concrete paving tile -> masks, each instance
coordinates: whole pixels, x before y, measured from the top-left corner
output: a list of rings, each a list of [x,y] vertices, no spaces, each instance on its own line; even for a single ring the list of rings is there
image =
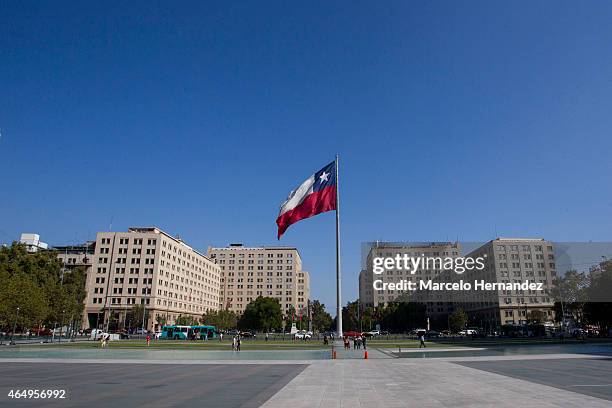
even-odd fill
[[[318,393],[322,396],[320,406],[342,407],[367,407],[382,408],[409,407],[491,407],[501,408],[532,407],[610,407],[612,402],[519,379],[462,366],[446,361],[417,360],[405,359],[404,361],[392,360],[367,361],[351,360],[336,360],[329,364],[312,364],[304,370],[265,404],[265,408],[286,408],[278,396],[297,389],[293,384],[309,384],[313,388],[308,388],[310,393]]]

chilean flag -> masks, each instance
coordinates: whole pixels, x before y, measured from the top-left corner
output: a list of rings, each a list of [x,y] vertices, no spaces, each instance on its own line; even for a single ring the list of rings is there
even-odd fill
[[[295,190],[290,193],[287,199],[281,206],[279,215],[276,221],[278,228],[278,240],[282,236],[289,226],[299,221],[321,213],[337,209],[336,190],[336,163],[332,162],[317,172],[312,175],[306,180]]]

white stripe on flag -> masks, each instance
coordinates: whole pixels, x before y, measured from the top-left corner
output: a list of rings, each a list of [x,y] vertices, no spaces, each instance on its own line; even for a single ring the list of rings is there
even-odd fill
[[[313,174],[306,180],[295,190],[290,193],[286,201],[282,204],[280,209],[279,216],[293,209],[303,202],[306,197],[313,192],[313,188],[315,181]]]

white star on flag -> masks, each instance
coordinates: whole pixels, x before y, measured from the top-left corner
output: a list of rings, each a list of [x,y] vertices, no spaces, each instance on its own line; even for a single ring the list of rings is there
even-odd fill
[[[328,181],[329,179],[329,177],[330,173],[323,172],[320,176],[320,183],[323,183],[323,181]]]

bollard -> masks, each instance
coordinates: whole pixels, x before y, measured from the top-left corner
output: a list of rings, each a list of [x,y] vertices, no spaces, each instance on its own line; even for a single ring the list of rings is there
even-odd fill
[[[337,359],[337,355],[335,350],[333,350],[332,353],[332,359]]]
[[[366,350],[364,354],[364,359],[368,359],[368,351]]]

